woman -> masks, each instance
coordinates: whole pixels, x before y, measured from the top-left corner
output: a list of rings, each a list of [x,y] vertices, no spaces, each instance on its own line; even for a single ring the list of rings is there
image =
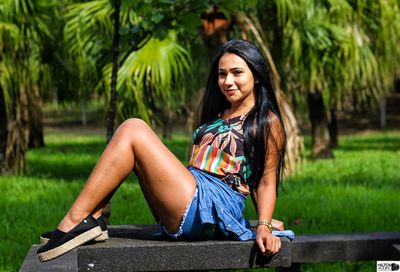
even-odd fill
[[[203,101],[200,126],[194,133],[189,167],[185,167],[163,144],[145,122],[138,119],[127,120],[118,128],[87,181],[83,189],[55,231],[51,232],[49,241],[38,250],[39,260],[44,261],[52,259],[92,239],[103,240],[107,238],[106,227],[101,219],[103,208],[128,174],[133,170],[138,177],[144,195],[156,219],[160,223],[161,234],[172,239],[200,240],[218,238],[237,240],[255,240],[263,254],[274,254],[280,250],[280,239],[272,234],[271,222],[276,199],[276,194],[282,170],[286,137],[276,98],[269,78],[266,61],[256,47],[248,41],[234,39],[228,42],[221,48],[212,65]],[[255,201],[259,222],[256,234],[251,231],[248,221],[242,217],[245,200],[250,193]]]

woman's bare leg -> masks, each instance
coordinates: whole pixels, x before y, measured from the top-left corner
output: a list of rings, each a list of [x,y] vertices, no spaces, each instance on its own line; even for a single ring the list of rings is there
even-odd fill
[[[93,170],[84,187],[68,212],[57,227],[66,233],[90,214],[98,216],[110,197],[132,170],[137,174],[143,191],[152,211],[165,225],[168,231],[174,232],[178,229],[185,209],[194,194],[196,186],[195,179],[187,169],[167,148],[158,138],[145,122],[138,119],[131,119],[124,122],[118,129]]]

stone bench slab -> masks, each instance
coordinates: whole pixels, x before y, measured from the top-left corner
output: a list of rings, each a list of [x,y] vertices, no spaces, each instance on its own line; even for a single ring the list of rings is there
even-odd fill
[[[189,242],[166,241],[152,236],[157,230],[156,225],[121,225],[109,227],[110,238],[105,242],[82,246],[56,259],[42,263],[37,259],[36,252],[40,245],[33,245],[29,251],[19,272],[42,271],[46,272],[55,271],[131,271],[172,271],[234,269],[265,267],[287,267],[291,266],[290,249],[290,243],[288,239],[282,238],[282,247],[279,253],[271,257],[261,256],[254,241],[239,242],[235,241],[221,241],[217,240]]]
[[[36,252],[40,245],[32,245],[21,267],[20,268],[19,272],[74,272],[78,272],[77,255],[77,250],[73,250],[63,255],[58,258],[51,261],[41,263],[38,258]]]
[[[369,233],[352,233],[330,234],[298,235],[292,243],[291,259],[292,263],[307,263],[326,262],[349,261],[361,261],[384,260],[400,260],[400,252],[395,247],[396,244],[400,244],[400,232],[373,232]]]
[[[174,242],[162,240],[153,237],[152,234],[157,231],[156,226],[142,225],[110,227],[110,239],[105,243],[99,243],[88,246],[79,247],[77,251],[78,263],[79,271],[176,271],[199,270],[240,269],[263,267],[288,267],[291,265],[290,252],[290,241],[286,238],[282,238],[282,247],[279,253],[273,256],[269,257],[264,256],[259,252],[258,247],[253,241],[242,241],[244,242],[219,240],[188,242],[174,241]]]
[[[19,272],[38,271],[114,271],[187,270],[228,269],[260,267],[286,267],[292,263],[292,267],[302,263],[350,261],[387,260],[400,260],[400,232],[384,232],[298,235],[293,242],[282,240],[283,244],[281,252],[271,258],[261,257],[253,241],[242,242],[228,241],[172,242],[155,239],[151,234],[157,231],[155,225],[110,226],[110,239],[104,243],[82,246],[52,261],[40,263],[36,255],[37,245],[32,245]]]

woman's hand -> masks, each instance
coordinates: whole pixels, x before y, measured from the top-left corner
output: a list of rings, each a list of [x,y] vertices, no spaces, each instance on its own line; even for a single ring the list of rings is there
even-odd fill
[[[258,226],[257,231],[256,243],[257,243],[263,255],[273,255],[277,253],[280,250],[281,246],[281,242],[280,238],[271,234],[267,226]]]
[[[284,225],[282,221],[275,219],[273,219],[271,220],[272,228],[276,230],[283,231],[284,229]]]

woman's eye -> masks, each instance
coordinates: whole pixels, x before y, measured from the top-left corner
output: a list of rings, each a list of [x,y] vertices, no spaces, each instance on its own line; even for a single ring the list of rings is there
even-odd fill
[[[243,71],[235,71],[234,74],[236,76],[240,75],[242,72]]]

